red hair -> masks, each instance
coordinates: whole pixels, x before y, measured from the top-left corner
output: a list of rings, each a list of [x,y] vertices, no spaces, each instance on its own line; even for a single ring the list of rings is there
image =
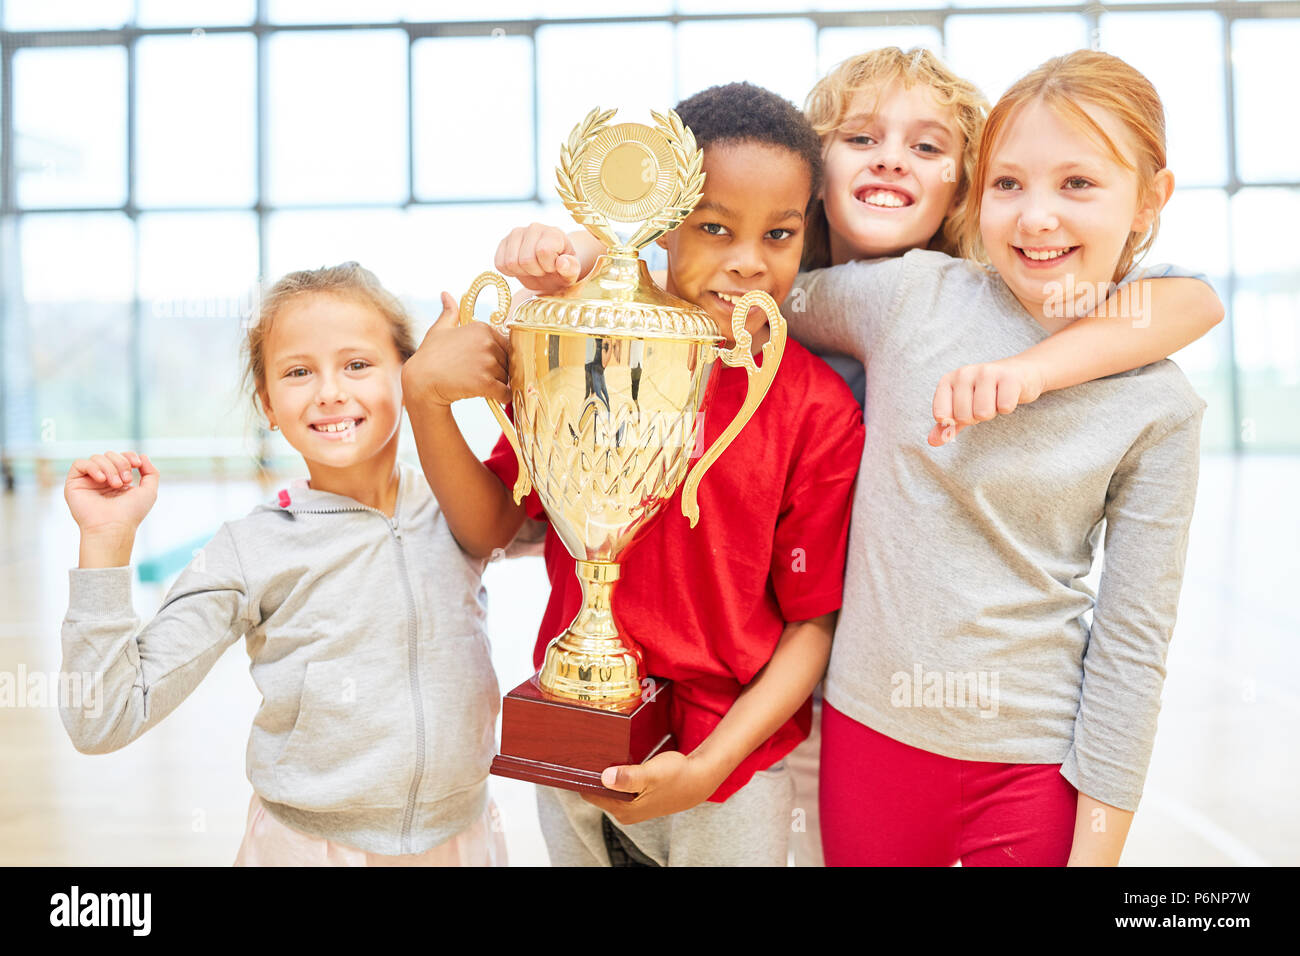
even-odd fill
[[[1156,174],[1166,166],[1165,116],[1160,98],[1146,76],[1113,55],[1082,49],[1047,61],[1015,83],[996,103],[986,121],[975,170],[975,187],[971,192],[971,212],[967,228],[977,232],[984,188],[994,150],[1010,122],[1021,110],[1034,103],[1041,103],[1100,142],[1122,166],[1137,174],[1140,203],[1151,197]],[[1159,224],[1159,208],[1145,233],[1131,232],[1121,252],[1112,280],[1120,280],[1144,254],[1155,239]],[[1131,160],[1084,108],[1085,103],[1109,112],[1127,131],[1136,154]]]

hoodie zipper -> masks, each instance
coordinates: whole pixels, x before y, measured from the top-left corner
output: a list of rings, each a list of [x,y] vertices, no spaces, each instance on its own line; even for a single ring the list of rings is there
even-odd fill
[[[401,533],[397,527],[395,515],[391,525],[407,597],[408,619],[408,654],[412,700],[416,723],[416,766],[403,819],[401,838],[401,853],[406,854],[411,853],[410,834],[415,808],[415,802],[425,768],[426,732],[419,676],[417,631],[414,615],[414,598],[401,540]]]
[[[416,765],[403,816],[399,847],[400,854],[411,853],[410,831],[413,821],[416,798],[425,768],[426,730],[419,676],[417,628],[414,611],[414,597],[397,520],[400,509],[400,494],[392,518],[373,508],[362,505],[319,508],[293,507],[291,513],[308,513],[319,514],[356,511],[367,511],[380,515],[389,526],[396,550],[407,601],[408,661],[411,691],[416,730]]]

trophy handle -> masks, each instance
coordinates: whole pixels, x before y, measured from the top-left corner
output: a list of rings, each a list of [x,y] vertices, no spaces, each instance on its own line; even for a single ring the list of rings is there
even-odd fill
[[[485,271],[475,278],[459,305],[459,324],[463,326],[473,322],[476,302],[479,295],[486,286],[493,285],[497,293],[497,305],[489,319],[490,324],[499,331],[508,334],[506,322],[511,302],[511,295],[508,283],[502,276],[492,271]],[[530,491],[532,484],[521,451],[517,431],[501,404],[494,399],[484,397],[491,411],[501,427],[505,436],[516,453],[518,465],[518,475],[513,490],[514,503],[519,504]]]
[[[728,426],[690,471],[683,487],[682,510],[693,528],[699,520],[697,493],[698,485],[708,468],[726,449],[734,438],[747,423],[765,395],[779,367],[787,334],[786,322],[775,301],[764,291],[751,291],[742,296],[733,309],[732,329],[735,346],[729,349],[718,349],[718,356],[727,365],[745,368],[748,374],[748,388],[744,404]],[[762,347],[763,363],[761,367],[756,364],[751,353],[752,338],[745,326],[749,310],[757,305],[767,316],[770,333],[769,340]]]

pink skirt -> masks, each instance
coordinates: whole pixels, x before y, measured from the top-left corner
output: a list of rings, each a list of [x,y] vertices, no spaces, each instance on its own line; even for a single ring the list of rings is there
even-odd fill
[[[444,842],[421,853],[395,856],[372,853],[319,837],[305,834],[287,826],[268,813],[255,793],[250,801],[245,833],[233,866],[507,866],[506,848],[498,810],[490,798],[483,814],[462,832]]]

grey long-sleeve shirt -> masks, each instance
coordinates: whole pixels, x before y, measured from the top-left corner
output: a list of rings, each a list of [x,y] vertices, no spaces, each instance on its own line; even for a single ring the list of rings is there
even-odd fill
[[[1174,625],[1198,473],[1200,424],[1205,404],[1170,360],[1042,396],[1038,401],[969,430],[941,449],[928,446],[933,392],[944,372],[1017,354],[1048,336],[994,272],[924,249],[893,260],[857,263],[802,275],[784,308],[792,335],[810,347],[856,357],[865,364],[867,438],[856,490],[844,598],[826,681],[826,699],[847,716],[901,742],[953,758],[1014,763],[1062,763],[1061,772],[1079,791],[1110,805],[1133,811],[1140,800],[1156,729],[1168,642]],[[1105,523],[1105,558],[1097,595],[1085,585]]]
[[[225,650],[245,636],[252,678],[264,698],[254,718],[247,750],[248,778],[271,814],[293,828],[375,853],[392,855],[422,852],[456,835],[483,812],[500,699],[485,630],[484,563],[468,557],[455,543],[421,470],[402,462],[396,510],[392,518],[341,495],[295,486],[241,519],[225,523],[174,583],[156,616],[141,628],[132,608],[130,567],[70,570],[70,603],[62,628],[63,672],[97,675],[103,686],[97,699],[60,708],[65,726],[77,749],[96,754],[120,749],[162,720],[194,689]]]

